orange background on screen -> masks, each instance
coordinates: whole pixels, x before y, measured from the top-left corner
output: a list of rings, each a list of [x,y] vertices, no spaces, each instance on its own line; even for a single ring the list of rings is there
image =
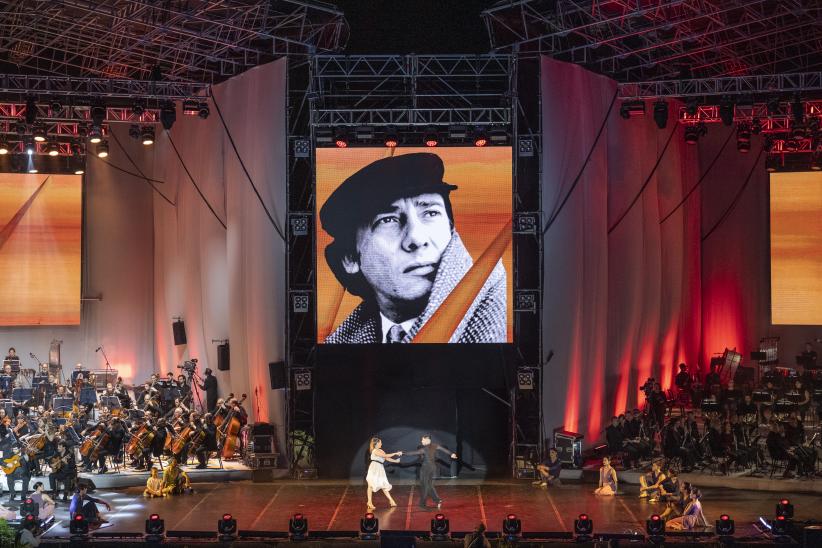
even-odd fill
[[[770,180],[771,242],[771,311],[773,324],[822,325],[822,173],[810,172],[772,173]]]
[[[21,174],[1,173],[0,178],[0,231],[7,229],[8,239],[0,242],[0,326],[28,325],[76,325],[80,323],[82,200],[82,177],[73,175]],[[15,215],[42,183],[48,181],[12,230],[9,224]]]
[[[442,159],[445,166],[444,181],[460,187],[450,194],[455,220],[455,227],[475,262],[512,216],[512,147],[469,147],[405,148],[394,148],[395,155],[423,152],[435,153]],[[321,148],[316,150],[317,250],[317,318],[318,340],[320,344],[346,318],[362,299],[344,291],[325,261],[324,250],[333,239],[320,227],[319,211],[332,192],[348,177],[363,167],[377,160],[391,155],[391,149],[379,147],[375,148]],[[513,290],[512,247],[509,243],[503,255],[507,284],[507,341],[513,342]]]

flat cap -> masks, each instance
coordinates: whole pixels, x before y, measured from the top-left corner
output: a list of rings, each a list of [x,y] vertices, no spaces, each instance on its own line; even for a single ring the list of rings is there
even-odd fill
[[[323,229],[332,236],[336,237],[354,230],[357,226],[373,217],[379,210],[397,199],[427,193],[447,193],[459,187],[443,182],[444,166],[440,157],[432,153],[413,153],[384,158],[367,165],[346,179],[334,190],[320,210],[320,219]]]

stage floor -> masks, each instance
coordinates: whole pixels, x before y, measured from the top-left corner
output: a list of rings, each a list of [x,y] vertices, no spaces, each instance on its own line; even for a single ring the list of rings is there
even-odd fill
[[[134,487],[115,491],[98,489],[95,495],[112,503],[113,511],[103,513],[111,523],[100,532],[143,532],[145,519],[152,513],[157,513],[164,519],[167,530],[200,531],[216,531],[217,520],[227,511],[237,518],[239,530],[286,531],[289,517],[298,511],[308,517],[310,531],[358,531],[360,518],[366,512],[365,485],[341,482],[284,480],[265,484],[244,481],[227,483],[204,483],[195,485],[195,494],[165,499],[146,499],[141,496],[142,488]],[[664,505],[637,498],[637,487],[627,485],[625,493],[616,497],[595,497],[589,484],[573,483],[546,490],[534,488],[525,482],[486,481],[482,483],[443,479],[436,487],[444,501],[442,511],[449,519],[452,532],[469,531],[480,521],[486,522],[490,531],[499,531],[504,517],[513,512],[521,519],[523,531],[572,531],[574,518],[582,511],[592,516],[595,532],[620,533],[645,530],[644,521],[650,514],[662,512]],[[728,513],[736,522],[737,536],[759,535],[752,525],[761,516],[772,518],[778,496],[774,493],[709,488],[704,490],[703,504],[707,518],[712,523],[723,513]],[[375,495],[376,513],[382,530],[428,531],[435,509],[418,509],[419,493],[414,485],[395,485],[392,493],[400,506],[389,509],[383,494]],[[795,506],[797,520],[822,519],[822,508],[816,495],[794,495],[789,497]],[[56,514],[57,524],[47,532],[46,537],[67,537],[68,503],[59,503]]]

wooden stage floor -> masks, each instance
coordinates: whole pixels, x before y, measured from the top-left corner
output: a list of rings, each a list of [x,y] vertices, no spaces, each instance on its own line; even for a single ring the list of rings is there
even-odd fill
[[[216,531],[217,520],[227,511],[237,518],[239,530],[287,531],[288,517],[299,511],[309,518],[309,529],[316,531],[350,531],[359,529],[359,520],[366,510],[364,485],[341,482],[284,480],[265,484],[246,481],[195,484],[195,494],[165,499],[143,499],[140,487],[115,490],[98,489],[95,495],[112,503],[113,511],[104,513],[111,523],[100,532],[143,532],[145,519],[152,513],[157,513],[164,519],[167,530],[200,531]],[[572,483],[546,490],[531,487],[529,482],[488,481],[480,483],[444,479],[436,486],[444,502],[441,512],[449,518],[452,531],[469,531],[480,521],[486,522],[490,531],[499,531],[504,517],[513,512],[521,519],[523,531],[572,531],[574,518],[582,511],[592,516],[595,532],[621,533],[644,530],[644,520],[653,513],[663,511],[663,505],[638,498],[636,486],[626,486],[626,492],[616,497],[595,497],[590,484]],[[709,488],[705,490],[703,500],[706,516],[711,523],[723,512],[735,518],[738,537],[758,535],[751,525],[761,516],[772,518],[778,496],[774,493]],[[392,493],[400,506],[391,510],[382,494],[374,496],[381,530],[428,531],[436,509],[418,509],[418,489],[412,485],[395,485]],[[789,495],[795,506],[797,520],[822,519],[822,508],[817,495]],[[59,503],[56,514],[58,524],[47,532],[46,537],[67,537],[67,503]]]

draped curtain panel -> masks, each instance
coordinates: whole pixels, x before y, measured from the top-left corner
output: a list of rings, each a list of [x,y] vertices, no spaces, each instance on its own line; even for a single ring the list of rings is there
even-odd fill
[[[544,58],[542,62],[543,206],[546,220],[553,220],[544,237],[543,346],[556,354],[545,370],[544,401],[546,436],[557,426],[584,434],[587,444],[599,440],[612,415],[642,404],[638,386],[651,375],[669,387],[677,362],[696,363],[700,346],[700,263],[699,242],[700,200],[698,190],[664,223],[660,223],[697,181],[696,151],[683,143],[681,130],[674,125],[674,104],[667,129],[659,130],[650,115],[628,120],[620,118],[618,101],[605,119],[616,89],[614,81],[589,73],[580,67]],[[653,168],[671,133],[675,132],[657,169]],[[574,190],[570,189],[590,152],[590,157]]]

